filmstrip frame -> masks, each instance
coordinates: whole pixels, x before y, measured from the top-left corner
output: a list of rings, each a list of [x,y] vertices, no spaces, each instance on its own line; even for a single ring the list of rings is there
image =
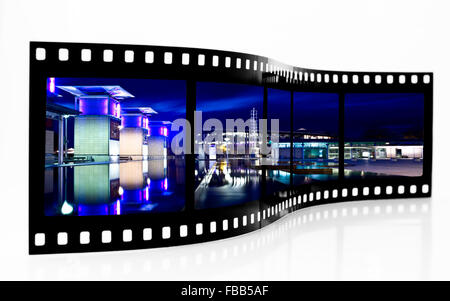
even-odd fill
[[[191,48],[131,45],[39,42],[30,42],[30,140],[29,169],[29,253],[34,254],[124,250],[179,245],[209,241],[244,234],[261,228],[289,213],[310,206],[347,201],[426,197],[431,197],[433,73],[353,72],[327,71],[294,67],[265,57],[241,53]],[[291,91],[291,99],[294,92],[327,92],[339,94],[339,180],[309,184],[293,187],[284,192],[284,197],[265,199],[236,206],[216,209],[194,210],[193,197],[186,189],[186,208],[183,212],[140,215],[72,217],[44,216],[43,208],[44,130],[46,94],[45,90],[47,77],[90,77],[179,79],[187,81],[186,104],[187,119],[192,122],[196,96],[196,82],[203,81],[237,83],[264,86],[264,105],[267,109],[267,89],[271,88]],[[423,175],[419,177],[384,178],[352,180],[344,178],[344,102],[346,93],[383,93],[408,92],[423,93],[425,98]],[[195,155],[185,155],[187,176],[194,169]],[[186,177],[186,187],[193,187],[193,177]]]

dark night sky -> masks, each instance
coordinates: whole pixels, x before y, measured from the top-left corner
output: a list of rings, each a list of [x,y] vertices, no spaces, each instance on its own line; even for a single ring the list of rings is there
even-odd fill
[[[263,110],[263,87],[238,84],[203,82],[199,82],[197,85],[197,98],[196,102],[197,106],[197,111],[203,111],[203,121],[209,118],[216,118],[222,121],[224,128],[226,119],[236,119],[240,118],[245,121],[250,118],[250,112],[253,107],[257,108],[258,119],[262,118]]]
[[[379,138],[402,139],[422,139],[422,134],[424,119],[424,94],[406,93],[375,93],[373,94],[347,94],[345,101],[345,130],[346,140],[359,140]],[[172,121],[176,119],[185,117],[186,95],[186,88],[185,81],[177,80],[87,78],[56,78],[56,85],[119,85],[136,97],[122,101],[122,107],[150,106],[160,114],[154,115],[153,120],[165,120]],[[241,118],[247,120],[250,116],[250,111],[254,106],[258,112],[258,118],[262,118],[263,108],[263,88],[258,86],[225,83],[199,82],[197,86],[197,110],[203,111],[203,122],[208,118],[219,118],[225,126],[225,120]],[[311,131],[322,131],[337,136],[339,119],[338,112],[338,95],[329,93],[294,92],[294,129],[304,128]],[[268,118],[278,118],[280,122],[280,130],[289,130],[289,122],[290,92],[268,88]],[[65,96],[56,100],[60,103],[73,108],[74,98],[68,93],[57,89],[57,93]]]
[[[383,140],[387,139],[398,140],[406,139],[411,140],[419,140],[423,139],[424,110],[424,98],[423,94],[413,93],[368,93],[364,94],[347,94],[345,100],[345,132],[346,140]]]
[[[268,89],[268,119],[279,119],[279,131],[290,131],[290,92],[282,90],[274,89]]]
[[[337,137],[339,124],[339,99],[338,94],[326,93],[294,92],[294,131],[304,127],[307,131],[318,132],[324,132]]]
[[[181,80],[165,80],[143,79],[121,79],[99,78],[55,78],[56,86],[61,85],[118,85],[136,97],[128,98],[121,102],[122,107],[140,107],[150,106],[159,113],[153,116],[152,120],[165,121],[172,121],[178,118],[185,118],[186,103],[185,99],[186,95],[186,88],[185,81]],[[63,100],[64,104],[74,106],[74,99],[72,95],[61,90],[57,89],[56,92],[65,96]],[[57,102],[60,102],[60,97]]]

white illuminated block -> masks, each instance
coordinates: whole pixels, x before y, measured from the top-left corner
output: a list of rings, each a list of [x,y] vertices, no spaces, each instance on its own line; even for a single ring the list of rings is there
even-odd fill
[[[155,62],[154,61],[154,52],[152,51],[146,51],[145,54],[145,62],[150,64],[151,63]]]
[[[103,55],[104,62],[112,62],[113,60],[113,51],[108,49],[106,50],[104,50]]]
[[[125,62],[130,63],[134,61],[134,51],[130,50],[126,50],[125,53]]]
[[[111,231],[107,230],[103,231],[102,232],[102,243],[110,243],[112,239],[112,236]]]
[[[198,57],[198,65],[202,66],[205,65],[205,55],[203,54],[199,54]]]
[[[43,48],[36,48],[36,52],[35,54],[36,60],[45,60],[46,58],[46,50]]]
[[[124,242],[128,242],[132,241],[132,230],[130,229],[125,229],[123,232],[123,240]]]
[[[58,232],[57,241],[58,245],[67,245],[68,241],[68,236],[67,232],[60,232],[59,234]]]
[[[89,244],[90,242],[90,233],[88,231],[84,231],[80,233],[80,244]]]
[[[211,233],[215,233],[217,229],[216,228],[217,226],[215,221],[214,221],[210,223],[210,231]]]
[[[183,53],[182,56],[182,64],[185,65],[189,65],[189,61],[190,57],[188,53]]]
[[[91,50],[89,49],[82,49],[81,52],[81,60],[84,61],[91,61]]]
[[[215,55],[214,54],[212,64],[215,68],[216,67],[219,65],[219,57]]]
[[[45,234],[43,233],[38,233],[36,234],[35,235],[35,246],[41,246],[45,245]]]
[[[60,48],[58,54],[60,62],[61,61],[67,61],[69,58],[69,53],[68,49],[64,48]]]
[[[201,223],[197,223],[196,226],[196,234],[199,235],[203,234],[203,224]]]
[[[164,63],[167,64],[172,64],[172,58],[173,60],[172,53],[170,52],[165,52],[164,57]]]
[[[143,231],[143,240],[147,241],[152,239],[152,229],[150,228],[145,228]]]
[[[186,237],[188,234],[188,230],[187,225],[181,225],[180,228],[180,237]]]
[[[162,230],[162,238],[165,239],[169,239],[171,235],[171,231],[170,227],[163,227]]]
[[[224,231],[228,230],[228,220],[223,220],[222,227],[223,225],[223,229]]]

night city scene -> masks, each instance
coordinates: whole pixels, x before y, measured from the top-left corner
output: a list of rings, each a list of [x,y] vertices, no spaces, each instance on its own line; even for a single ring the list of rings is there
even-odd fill
[[[261,160],[259,153],[260,145],[258,139],[258,119],[262,118],[263,108],[263,87],[235,84],[204,82],[198,82],[197,89],[196,110],[202,112],[203,121],[213,118],[220,120],[224,127],[223,139],[219,142],[205,143],[199,141],[207,141],[210,132],[204,130],[202,139],[196,138],[196,144],[197,150],[195,175],[196,179],[195,202],[195,209],[214,208],[235,205],[260,200],[262,195],[261,187],[262,172],[260,168]],[[232,136],[225,136],[226,119],[241,119],[245,121],[249,120],[249,126],[241,131],[234,130]],[[241,146],[243,151],[238,152],[237,148]],[[252,141],[252,137],[257,138]],[[276,181],[275,185],[280,183]]]
[[[171,153],[169,142],[176,133],[171,131],[171,122],[179,118],[185,118],[186,92],[185,81],[130,79],[49,78],[47,89],[45,160],[45,215],[120,215],[133,213],[166,212],[182,211],[185,206],[185,168],[183,156],[177,156]]]
[[[293,181],[294,185],[298,185],[315,181],[334,180],[338,179],[339,165],[338,161],[339,157],[338,129],[339,131],[339,98],[337,94],[326,93],[294,92],[293,114],[294,118],[293,123],[294,134],[293,145],[293,158],[294,168]]]
[[[49,78],[47,85],[45,160],[45,215],[116,215],[183,211],[185,207],[185,157],[171,149],[172,139],[179,133],[171,129],[173,121],[186,118],[186,81],[140,79],[79,78]],[[271,152],[263,154],[259,120],[263,118],[264,87],[227,83],[197,82],[196,112],[201,114],[195,126],[200,128],[200,134],[195,133],[195,209],[217,208],[258,201],[264,196],[280,196],[291,186],[319,181],[336,180],[339,176],[339,96],[331,93],[293,92],[292,161],[290,157],[291,143],[291,92],[271,88],[267,90],[268,145]],[[423,94],[347,94],[345,98],[345,176],[349,178],[422,175],[423,147]],[[214,118],[223,128],[219,138],[212,139],[217,125],[207,127]],[[227,129],[227,120],[242,120],[244,127]],[[278,129],[272,128],[271,121],[277,121]],[[265,176],[265,186],[261,184]]]
[[[387,176],[401,176],[416,177],[422,175],[423,163],[423,137],[424,115],[424,95],[416,93],[368,93],[364,94],[346,94],[345,101],[345,163],[346,177]]]

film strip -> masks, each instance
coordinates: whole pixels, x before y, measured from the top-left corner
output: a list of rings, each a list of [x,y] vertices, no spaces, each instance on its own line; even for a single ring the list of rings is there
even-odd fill
[[[30,42],[30,59],[29,254],[125,250],[180,245],[222,239],[257,230],[296,210],[311,206],[347,201],[431,197],[433,73],[387,73],[327,71],[293,67],[265,57],[241,53],[191,48],[131,45]],[[245,112],[250,120],[248,128],[232,137],[232,141],[202,143],[208,154],[196,152],[197,136],[193,130],[182,138],[195,142],[179,154],[169,150],[175,116],[182,116],[193,126],[196,122],[196,111],[204,111],[207,117],[219,119],[231,112]],[[276,133],[272,127],[267,141],[259,142],[260,120],[280,119],[280,130]],[[238,157],[228,149],[239,147],[234,138],[243,135],[244,154]],[[261,149],[265,144],[270,146],[270,154],[262,154]],[[250,140],[253,134],[258,135],[257,143]]]

